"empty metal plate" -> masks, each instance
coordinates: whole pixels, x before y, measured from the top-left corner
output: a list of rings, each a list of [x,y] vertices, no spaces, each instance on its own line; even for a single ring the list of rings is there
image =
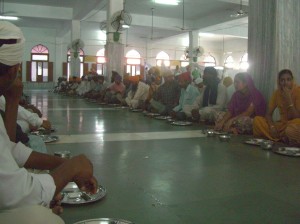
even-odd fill
[[[170,116],[156,116],[155,119],[161,120],[165,120],[173,118]]]
[[[135,224],[132,222],[120,219],[108,218],[100,218],[98,219],[94,219],[84,220],[79,222],[73,223],[76,224]]]
[[[273,151],[273,152],[283,155],[295,157],[299,157],[300,155],[300,148],[294,147],[279,147],[278,149],[274,150]]]
[[[98,186],[97,193],[95,194],[91,194],[81,191],[80,190],[74,182],[70,182],[62,191],[63,198],[61,202],[63,204],[67,204],[74,205],[90,203],[97,201],[105,197],[106,193],[106,189],[102,186]]]
[[[172,125],[183,126],[187,126],[192,125],[192,122],[184,121],[175,121],[171,123]]]

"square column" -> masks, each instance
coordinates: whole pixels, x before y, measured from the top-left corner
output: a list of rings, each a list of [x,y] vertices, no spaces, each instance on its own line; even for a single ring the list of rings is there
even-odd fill
[[[300,80],[299,77],[300,65],[299,61],[300,55],[300,43],[299,39],[300,33],[300,0],[251,0],[249,3],[249,38],[248,42],[249,64],[250,65],[249,70],[250,74],[253,75],[255,83],[259,90],[263,93],[267,100],[269,100],[272,93],[277,87],[277,75],[279,71],[286,68],[292,70],[296,79]]]

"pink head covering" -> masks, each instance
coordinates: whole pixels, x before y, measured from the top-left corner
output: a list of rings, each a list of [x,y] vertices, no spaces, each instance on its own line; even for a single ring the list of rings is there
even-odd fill
[[[236,77],[240,76],[241,78],[244,77],[248,88],[249,94],[246,95],[240,92],[241,91],[236,91],[233,95],[229,103],[228,108],[228,109],[232,115],[232,116],[236,116],[247,110],[251,103],[253,104],[255,108],[255,112],[254,116],[264,116],[266,112],[266,102],[263,96],[257,89],[255,86],[251,76],[247,73],[246,72],[244,73],[237,73]]]

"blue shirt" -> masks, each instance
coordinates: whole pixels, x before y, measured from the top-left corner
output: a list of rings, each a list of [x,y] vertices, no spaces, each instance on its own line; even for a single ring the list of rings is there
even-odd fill
[[[182,111],[185,105],[193,105],[193,104],[196,99],[200,94],[197,88],[191,84],[190,83],[186,89],[181,88],[181,93],[179,101],[179,105],[178,105],[172,109],[176,112],[178,112]]]

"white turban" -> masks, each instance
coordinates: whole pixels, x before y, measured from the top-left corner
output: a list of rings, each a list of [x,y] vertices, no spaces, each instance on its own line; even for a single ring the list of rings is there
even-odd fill
[[[0,63],[11,66],[21,63],[24,49],[24,45],[25,39],[21,30],[13,24],[9,22],[0,21],[0,39],[8,40],[9,39],[16,39],[18,43],[14,44],[3,44],[0,48]]]

